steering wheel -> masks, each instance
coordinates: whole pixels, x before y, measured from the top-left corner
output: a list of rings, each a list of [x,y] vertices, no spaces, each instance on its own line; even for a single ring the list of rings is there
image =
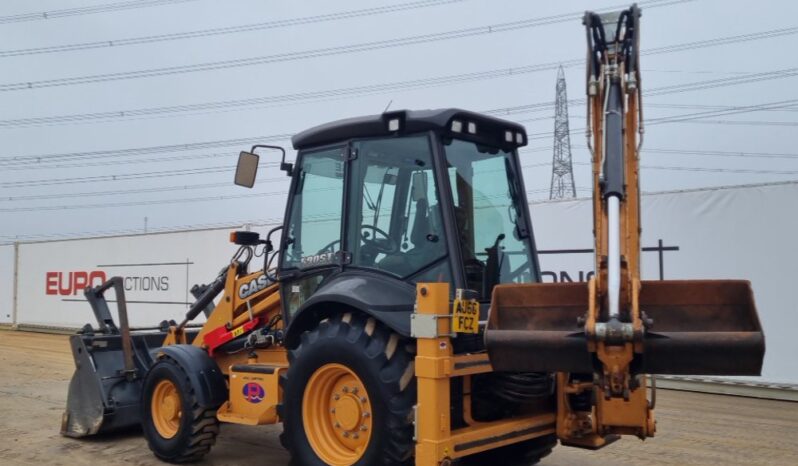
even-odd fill
[[[321,254],[327,252],[334,252],[334,247],[335,245],[340,243],[340,239],[335,239],[319,250],[316,254]]]
[[[389,234],[376,226],[367,224],[362,224],[360,228],[361,230],[361,239],[367,245],[384,254],[395,254],[399,249],[399,243],[388,235]],[[373,238],[369,238],[368,234],[362,231],[363,230],[371,230],[375,233]],[[376,238],[378,232],[383,238],[380,239]]]

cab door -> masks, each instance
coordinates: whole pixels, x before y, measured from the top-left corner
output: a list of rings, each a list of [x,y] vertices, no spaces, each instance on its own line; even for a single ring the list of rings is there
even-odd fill
[[[346,146],[340,145],[299,153],[283,235],[280,260],[280,269],[285,317],[289,320],[304,302],[313,294],[324,279],[341,269],[342,225],[346,163]]]

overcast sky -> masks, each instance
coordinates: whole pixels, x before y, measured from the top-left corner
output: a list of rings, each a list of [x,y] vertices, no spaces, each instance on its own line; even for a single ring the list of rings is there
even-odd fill
[[[145,0],[134,8],[119,8],[119,1],[2,0],[0,12],[0,241],[143,230],[146,216],[149,230],[253,222],[271,222],[282,217],[287,179],[273,166],[266,166],[254,191],[231,185],[237,152],[259,141],[290,146],[285,136],[328,120],[380,112],[390,103],[391,109],[455,107],[484,111],[551,103],[555,98],[556,64],[564,63],[570,100],[583,98],[585,42],[580,12],[625,5],[618,1],[429,0],[383,1]],[[642,2],[643,88],[653,94],[644,99],[647,126],[643,156],[643,191],[658,191],[798,179],[796,56],[798,1],[659,0]],[[522,112],[515,109],[504,117],[525,124],[532,140],[521,156],[530,200],[547,199],[551,175],[553,107],[544,105]],[[581,197],[590,193],[584,133],[584,103],[569,105],[575,179]],[[752,33],[752,39],[693,44]],[[765,105],[765,110],[742,112],[737,108]],[[656,120],[688,114],[686,121]]]

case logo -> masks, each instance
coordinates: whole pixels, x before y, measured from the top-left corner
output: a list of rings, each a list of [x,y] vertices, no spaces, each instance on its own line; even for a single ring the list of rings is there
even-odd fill
[[[245,299],[250,296],[264,289],[269,285],[269,281],[267,276],[263,274],[247,283],[241,285],[238,294],[240,299]]]

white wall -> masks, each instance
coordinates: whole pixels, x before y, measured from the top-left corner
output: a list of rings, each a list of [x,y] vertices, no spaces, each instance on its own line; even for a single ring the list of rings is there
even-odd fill
[[[798,340],[794,334],[798,327],[798,305],[792,295],[798,276],[795,271],[798,261],[798,208],[798,183],[776,185],[766,185],[728,189],[665,193],[643,196],[642,247],[656,247],[661,239],[664,246],[678,247],[678,251],[663,251],[664,279],[746,279],[751,281],[766,340],[766,354],[762,379],[771,382],[798,383]],[[592,248],[592,209],[590,200],[580,200],[531,205],[532,217],[539,249],[544,250]],[[563,271],[576,281],[580,271],[592,271],[591,254],[544,254],[540,255],[542,270],[552,272],[561,278]],[[643,279],[659,279],[659,253],[643,252]]]
[[[643,248],[656,248],[661,239],[664,247],[676,249],[662,252],[664,279],[704,279],[741,278],[751,280],[766,338],[767,349],[762,381],[798,383],[798,339],[793,335],[798,327],[798,310],[792,295],[796,279],[798,224],[798,183],[646,195],[643,199]],[[228,233],[235,228],[213,230],[65,241],[20,244],[18,323],[78,327],[94,319],[80,291],[70,290],[69,273],[80,272],[104,272],[106,276],[121,275],[128,278],[131,323],[135,326],[152,326],[164,319],[180,320],[192,298],[187,291],[194,283],[209,283],[228,262],[236,247],[228,243]],[[592,270],[592,211],[589,199],[535,204],[531,206],[534,228],[546,281],[567,276],[576,281]],[[10,317],[13,247],[0,247],[0,322]],[[658,279],[660,268],[659,251],[645,251],[642,256],[643,279]],[[170,288],[142,290],[134,281],[136,277],[166,278]],[[548,254],[553,250],[588,250],[584,252],[561,251],[557,254]],[[256,228],[264,234],[268,227]],[[48,271],[51,279],[48,293]]]
[[[237,247],[229,242],[230,229],[223,229],[21,244],[19,248],[19,278],[18,323],[66,327],[80,327],[89,322],[96,326],[92,312],[82,293],[88,278],[93,286],[101,283],[102,279],[118,275],[124,277],[130,322],[133,327],[153,326],[165,319],[182,320],[188,306],[194,299],[189,290],[194,284],[211,282],[229,262]],[[110,302],[114,298],[111,290],[105,296]],[[262,258],[255,258],[252,266],[259,264]]]
[[[14,263],[14,245],[0,245],[0,323],[7,324],[13,322],[13,285]]]

